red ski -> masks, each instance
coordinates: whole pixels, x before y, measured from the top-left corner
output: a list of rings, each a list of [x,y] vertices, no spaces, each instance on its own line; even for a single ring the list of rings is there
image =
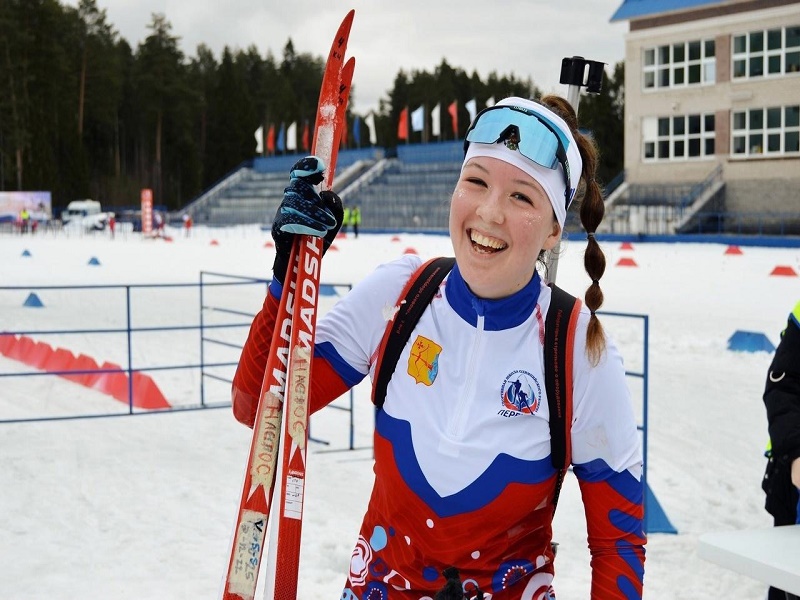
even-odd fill
[[[276,505],[279,509],[275,534],[270,539],[265,596],[267,600],[295,600],[297,596],[302,519],[304,500],[308,419],[308,394],[319,288],[319,273],[322,256],[322,238],[305,236],[300,241],[299,261],[297,265],[296,284],[287,385],[284,413],[284,431],[281,441],[282,462],[278,472],[282,487]],[[317,123],[322,119],[333,120],[332,126],[318,128],[314,146],[328,150],[328,141],[333,140],[330,155],[316,154],[327,163],[326,177],[322,184],[324,189],[331,189],[334,172],[355,62],[351,57],[342,69],[338,90],[338,99],[336,105],[326,105],[321,95]]]
[[[223,600],[252,600],[255,596],[276,479],[282,424],[283,401],[288,379],[296,382],[303,376],[307,382],[310,375],[310,354],[308,350],[313,344],[322,242],[320,238],[300,236],[293,245],[289,262],[293,269],[284,286],[262,385],[228,567],[224,584]],[[349,76],[344,67],[344,55],[354,14],[351,10],[340,25],[329,54],[321,88],[312,153],[322,158],[326,166],[324,189],[331,189],[344,116],[351,80],[354,60],[349,61]],[[281,513],[273,518],[285,519],[284,514],[291,514],[291,503],[279,502]],[[284,583],[276,584],[274,570],[267,582],[279,593]],[[302,475],[305,476],[305,441],[302,441]],[[310,270],[297,267],[316,260],[316,267]],[[289,593],[296,595],[296,575],[293,585],[287,582]],[[299,386],[294,385],[289,388],[294,397]],[[303,437],[307,435],[307,417],[306,413]],[[297,553],[299,558],[299,527],[297,533]],[[314,302],[305,302],[304,296],[310,296]],[[295,341],[292,351],[290,344],[292,337]],[[299,442],[292,440],[292,448]]]

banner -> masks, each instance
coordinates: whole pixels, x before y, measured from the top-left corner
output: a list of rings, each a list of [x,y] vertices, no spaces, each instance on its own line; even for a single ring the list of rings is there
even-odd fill
[[[143,236],[146,236],[152,233],[153,225],[153,197],[151,189],[142,189],[140,194],[141,210],[141,223]]]
[[[24,209],[28,210],[33,220],[42,221],[49,221],[52,217],[52,205],[51,192],[47,191],[0,191],[0,223],[8,222],[14,223],[18,218],[20,212]]]
[[[440,103],[437,103],[435,107],[431,110],[431,132],[432,136],[441,137],[441,116],[440,112],[441,110]]]
[[[425,118],[424,105],[422,105],[411,113],[411,125],[412,131],[416,132],[420,132],[424,130],[424,124]]]
[[[367,126],[369,130],[369,140],[372,145],[377,144],[377,140],[375,124],[374,113],[370,113],[365,119],[364,121]]]
[[[260,125],[254,134],[257,142],[256,149],[256,154],[263,154],[263,125]]]
[[[288,128],[286,134],[286,149],[288,150],[297,151],[297,123],[295,120]]]
[[[455,99],[448,107],[448,112],[451,118],[454,139],[458,139],[458,121],[457,102]]]
[[[397,136],[398,140],[408,140],[408,107],[405,107],[401,112],[399,118],[397,132]]]

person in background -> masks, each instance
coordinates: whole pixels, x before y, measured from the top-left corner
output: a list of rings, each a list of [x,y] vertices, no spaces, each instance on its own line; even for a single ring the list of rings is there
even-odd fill
[[[20,230],[22,234],[27,233],[29,228],[31,217],[30,213],[27,208],[23,208],[20,212],[19,216],[20,222]]]
[[[356,206],[351,210],[350,217],[350,222],[352,226],[355,239],[358,238],[359,228],[361,222],[361,218],[360,207]]]
[[[593,141],[579,132],[576,114],[566,99],[548,95],[539,102],[510,97],[479,113],[467,133],[462,169],[451,199],[449,229],[456,262],[417,324],[400,357],[374,422],[374,487],[350,563],[343,599],[417,600],[436,597],[549,600],[555,598],[552,523],[558,472],[552,465],[549,410],[545,387],[545,320],[552,294],[539,272],[545,253],[559,244],[571,201],[579,198],[581,221],[589,236],[583,263],[591,280],[578,320],[573,355],[571,455],[585,510],[591,561],[591,598],[595,600],[638,599],[642,598],[646,540],[643,529],[642,451],[621,355],[595,315],[604,300],[599,283],[606,261],[594,235],[603,215],[603,196],[595,179],[598,157]],[[361,281],[317,322],[309,399],[311,412],[321,409],[374,372],[374,363],[391,311],[406,283],[423,261],[411,253],[381,266]],[[296,163],[272,228],[276,252],[269,292],[249,331],[232,385],[233,415],[252,428],[294,234],[319,235],[326,250],[342,225],[343,209],[336,193],[314,191],[324,168],[314,156]],[[524,404],[513,393],[517,387],[525,392]]]
[[[341,232],[345,234],[347,233],[347,229],[350,223],[351,217],[351,209],[345,205],[343,205],[343,214],[342,221]]]
[[[111,239],[113,240],[115,237],[116,222],[115,213],[111,213],[109,214],[108,223]]]
[[[185,237],[190,237],[191,233],[191,229],[193,225],[193,221],[192,216],[185,212],[182,218],[184,227]]]
[[[789,316],[787,324],[768,370],[763,399],[766,409],[770,442],[767,452],[768,462],[762,484],[766,497],[765,508],[773,517],[775,526],[791,525],[800,523],[800,328],[800,301]],[[770,587],[767,600],[796,600],[798,596]]]

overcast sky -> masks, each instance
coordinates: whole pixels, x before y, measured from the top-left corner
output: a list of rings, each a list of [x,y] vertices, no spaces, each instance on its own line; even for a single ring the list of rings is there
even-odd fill
[[[209,45],[218,60],[224,46],[244,49],[254,44],[264,57],[269,50],[279,60],[287,40],[291,39],[297,52],[326,57],[337,26],[350,7],[356,10],[347,55],[357,57],[351,110],[362,115],[378,107],[379,98],[386,98],[399,69],[432,71],[445,58],[450,65],[471,74],[475,69],[484,80],[490,72],[532,79],[542,91],[566,94],[567,87],[558,83],[562,58],[576,55],[612,66],[624,58],[624,37],[628,30],[628,22],[610,23],[610,19],[623,0],[462,0],[458,2],[427,0],[405,0],[388,2],[377,0],[306,0],[295,2],[281,0],[98,0],[98,6],[106,11],[109,23],[135,48],[148,34],[153,12],[166,15],[186,57],[194,57],[199,43]],[[78,0],[65,0],[65,4],[77,6]]]

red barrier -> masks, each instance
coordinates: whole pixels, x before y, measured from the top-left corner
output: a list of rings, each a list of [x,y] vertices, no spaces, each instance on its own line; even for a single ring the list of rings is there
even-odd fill
[[[34,348],[30,356],[30,360],[27,364],[41,370],[46,370],[46,366],[50,361],[54,352],[52,347],[47,342],[43,342],[34,342]]]
[[[777,265],[772,271],[769,275],[776,276],[797,276],[797,274],[793,267],[788,265]]]
[[[0,334],[0,354],[7,356],[11,350],[11,349],[17,342],[17,336],[10,334]]]
[[[69,350],[62,348],[52,348],[49,343],[36,341],[26,336],[0,335],[0,353],[25,364],[48,372],[116,370],[121,372],[101,373],[61,373],[63,378],[93,389],[110,396],[127,405],[129,401],[130,388],[127,373],[121,370],[120,366],[106,361],[100,367],[94,358],[84,354],[75,355]],[[145,409],[167,409],[172,407],[153,379],[149,376],[138,372],[133,372],[133,406]]]
[[[133,390],[134,406],[146,409],[166,409],[172,407],[166,399],[158,387],[150,376],[136,371],[133,375]]]
[[[638,266],[634,259],[629,257],[623,257],[615,264],[618,266],[625,266],[636,267]]]

